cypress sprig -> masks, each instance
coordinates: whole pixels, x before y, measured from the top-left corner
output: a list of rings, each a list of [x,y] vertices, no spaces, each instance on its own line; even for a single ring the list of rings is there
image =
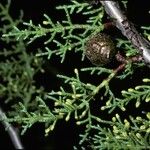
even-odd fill
[[[94,150],[105,149],[150,149],[150,112],[141,105],[148,105],[150,101],[150,89],[149,68],[146,73],[138,79],[144,82],[138,83],[134,83],[133,87],[129,82],[126,87],[122,87],[122,83],[136,74],[135,70],[143,71],[145,64],[141,61],[133,62],[131,58],[139,55],[129,42],[121,37],[116,39],[116,50],[123,54],[125,62],[121,61],[114,65],[97,67],[91,65],[89,66],[74,69],[74,74],[68,77],[68,73],[60,73],[55,74],[60,83],[59,88],[45,91],[44,87],[38,86],[35,78],[38,73],[45,73],[49,68],[44,70],[43,66],[43,62],[47,62],[46,58],[53,62],[52,56],[57,55],[62,66],[68,52],[73,53],[79,52],[83,55],[79,58],[84,65],[85,51],[85,43],[89,40],[91,36],[103,31],[104,28],[103,23],[104,11],[103,6],[95,7],[89,3],[76,0],[71,1],[66,5],[56,6],[56,12],[63,13],[65,17],[60,20],[54,21],[51,16],[44,14],[42,23],[34,23],[34,20],[24,22],[20,17],[15,21],[9,14],[10,4],[11,0],[8,0],[8,4],[4,5],[0,4],[0,15],[2,22],[2,27],[0,27],[0,31],[2,35],[2,42],[6,45],[1,48],[0,57],[0,81],[0,99],[5,101],[5,103],[11,102],[11,108],[3,121],[11,123],[18,123],[22,128],[22,134],[25,134],[27,130],[37,123],[43,123],[45,126],[45,136],[48,136],[50,132],[54,130],[59,121],[64,120],[67,122],[74,119],[74,124],[83,128],[79,137],[79,145],[74,146],[74,149],[87,149],[89,148]],[[34,43],[37,39],[42,39],[44,48],[40,48],[35,52],[28,51],[28,46]],[[139,114],[132,114],[128,109],[131,103],[135,105],[131,108],[137,111],[140,110]],[[73,19],[74,15],[79,15],[85,19],[78,23]],[[94,82],[87,79],[83,79],[83,73],[97,79]],[[150,37],[149,32],[150,27],[142,27],[145,36]],[[116,92],[116,86],[119,90]],[[123,2],[124,6],[127,3]]]

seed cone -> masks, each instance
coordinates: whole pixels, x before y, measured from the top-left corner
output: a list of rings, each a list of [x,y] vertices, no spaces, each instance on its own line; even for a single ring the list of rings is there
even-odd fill
[[[99,33],[95,35],[90,38],[89,39],[85,45],[85,54],[87,58],[91,61],[91,63],[97,66],[102,66],[107,64],[110,63],[110,62],[116,53],[115,45],[114,44],[110,37],[111,36],[109,36],[105,34],[104,34]]]

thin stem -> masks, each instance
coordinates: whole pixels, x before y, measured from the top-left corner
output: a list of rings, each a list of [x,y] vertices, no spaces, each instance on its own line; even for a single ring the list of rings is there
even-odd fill
[[[19,136],[15,128],[5,120],[7,119],[5,114],[3,110],[0,108],[0,120],[1,120],[3,125],[7,131],[13,144],[16,150],[17,149],[24,149],[23,144],[22,144]]]
[[[124,14],[120,7],[118,2],[114,1],[100,1],[103,6],[104,6],[105,10],[110,17],[113,18],[115,25],[122,33],[125,36],[130,40],[133,45],[142,55],[146,64],[150,67],[150,42],[148,41],[143,37],[141,35],[135,28],[133,23],[129,21],[127,17]]]
[[[132,63],[137,62],[143,61],[143,57],[139,55],[129,58],[125,58],[124,55],[123,57],[119,51],[115,56],[117,61],[125,64],[129,62],[134,62]]]

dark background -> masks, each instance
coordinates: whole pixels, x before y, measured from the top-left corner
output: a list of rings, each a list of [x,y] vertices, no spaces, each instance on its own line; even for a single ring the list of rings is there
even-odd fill
[[[36,124],[26,132],[26,134],[21,137],[23,143],[26,149],[31,149],[56,150],[61,148],[63,150],[73,150],[72,146],[77,144],[79,140],[78,135],[83,130],[75,125],[74,119],[68,122],[62,121],[57,124],[55,130],[47,137],[44,136],[44,124]],[[12,6],[11,4],[10,14],[14,17],[12,18],[17,18],[19,14],[21,8],[24,12],[24,21],[28,21],[32,19],[34,23],[42,23],[43,19],[43,14],[45,13],[49,15],[52,19],[56,20],[60,20],[64,17],[64,14],[55,11],[55,5],[67,4],[70,0],[42,0],[44,1],[38,0],[12,0]],[[73,74],[73,68],[79,68],[91,65],[87,59],[83,62],[80,61],[81,55],[79,54],[67,54],[65,62],[62,64],[60,64],[58,58],[53,57],[51,61],[46,63],[45,68],[47,71],[47,73],[43,75],[40,74],[34,79],[38,81],[38,84],[44,86],[46,90],[54,89],[58,89],[58,88],[62,83],[54,76],[58,73],[69,75]],[[150,25],[150,14],[147,13],[150,9],[150,5],[148,0],[129,0],[126,14],[131,21],[135,23],[137,28],[140,30],[139,26]],[[120,84],[128,87],[128,83],[132,83],[132,86],[136,85],[138,81],[140,83],[142,77],[149,73],[149,70],[143,70],[144,72],[137,70],[133,76],[133,78]],[[9,149],[13,147],[9,138],[2,125],[0,125],[0,147],[3,146],[7,149]],[[83,74],[81,77],[83,80],[94,83],[97,83],[98,76],[93,79],[93,77],[89,76]],[[38,44],[36,41],[28,48],[35,49],[41,46],[42,48],[42,42],[38,41]],[[93,104],[93,111],[97,113],[96,109],[98,109],[96,104]],[[79,22],[83,19],[78,17],[77,19]],[[6,2],[5,0],[0,2],[1,4]],[[111,85],[115,85],[117,81],[113,81],[115,82]],[[115,88],[116,92],[120,89]],[[53,69],[53,71],[50,70]],[[51,87],[48,86],[51,85]]]

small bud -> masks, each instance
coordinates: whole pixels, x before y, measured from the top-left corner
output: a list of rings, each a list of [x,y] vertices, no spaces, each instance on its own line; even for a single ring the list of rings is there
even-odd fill
[[[65,121],[69,121],[70,117],[70,113],[68,113],[65,119]]]
[[[74,114],[76,121],[78,118],[77,111],[76,110]]]
[[[150,42],[150,35],[148,35],[148,39]],[[150,11],[149,12],[150,14]]]
[[[123,94],[127,94],[127,91],[123,90],[120,92]]]
[[[130,53],[126,53],[127,58],[128,57],[132,55]]]
[[[125,119],[124,121],[125,125],[125,129],[126,127],[128,129],[130,126],[130,122],[129,121]]]
[[[59,106],[60,104],[61,103],[56,101],[54,104],[54,106]]]
[[[79,121],[76,122],[77,125],[81,125],[81,122]]]
[[[68,50],[71,51],[72,49],[71,45],[70,47],[69,45]]]
[[[136,120],[141,121],[142,121],[142,118],[138,116],[137,115]]]
[[[53,131],[55,126],[55,124],[53,124],[50,126],[50,130]]]
[[[74,70],[75,74],[78,74],[78,69],[75,68]]]
[[[109,106],[110,104],[110,100],[106,102],[106,106]]]
[[[78,120],[78,116],[75,116],[75,119]]]
[[[113,126],[113,131],[114,133],[118,133],[119,131],[117,127],[115,126]]]
[[[120,139],[121,137],[120,136],[116,136],[116,139]]]
[[[94,86],[93,85],[89,83],[85,84],[90,87],[90,86]]]
[[[128,136],[126,132],[122,132],[122,134],[125,138],[126,137]]]
[[[60,91],[57,92],[58,95],[62,95],[62,92]]]
[[[106,137],[106,140],[109,140],[110,138],[111,137]],[[108,144],[107,142],[106,144]]]
[[[48,25],[50,23],[47,21],[43,21],[43,23],[44,25]]]
[[[58,111],[60,119],[61,118],[65,115],[63,112],[59,112],[59,109]]]
[[[86,109],[85,112],[84,110],[80,116],[80,119],[84,117],[86,115],[87,111]]]
[[[142,86],[137,86],[136,85],[135,90],[139,90],[141,87]]]
[[[70,99],[66,99],[66,100],[65,104],[68,105],[72,105],[72,101]]]
[[[51,125],[46,129],[45,130],[45,136],[47,136],[49,132],[54,130],[55,124],[54,122],[52,125]]]
[[[50,131],[50,127],[46,129],[45,130],[45,136],[48,136],[48,134]]]
[[[76,99],[74,98],[78,98],[82,96],[82,94],[73,94],[72,97],[72,98]]]
[[[140,140],[141,138],[141,134],[140,133],[136,133],[136,135]]]
[[[97,121],[100,122],[101,122],[101,119],[100,118],[96,118]]]
[[[116,118],[119,119],[120,119],[120,118],[119,114],[116,114]]]
[[[126,111],[126,108],[125,107],[121,107],[122,112],[123,111]]]
[[[149,102],[150,101],[150,97],[147,97],[145,100],[145,102]]]
[[[71,85],[73,90],[74,88],[75,90],[75,85],[74,84]]]
[[[59,109],[55,108],[55,110],[53,110],[57,113],[59,113]]]
[[[150,79],[146,78],[142,80],[144,81],[142,82],[150,82]]]
[[[150,118],[150,113],[149,111],[146,115],[149,120]]]
[[[143,130],[147,127],[144,125],[143,125],[139,127],[141,128],[139,129]]]
[[[103,106],[102,105],[101,110],[105,110],[105,106]]]
[[[145,131],[148,133],[150,133],[150,128],[149,128]]]
[[[114,116],[112,119],[113,122],[116,122],[116,118]]]
[[[102,96],[101,95],[100,100],[103,100],[105,98]]]
[[[137,109],[140,105],[140,101],[137,101],[135,105]]]
[[[128,91],[129,92],[133,92],[135,90],[133,88],[129,88]]]

